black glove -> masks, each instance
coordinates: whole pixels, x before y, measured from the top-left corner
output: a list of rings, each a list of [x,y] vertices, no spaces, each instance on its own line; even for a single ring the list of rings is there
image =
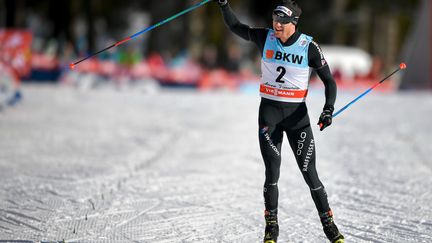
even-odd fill
[[[324,129],[332,124],[332,117],[334,109],[333,105],[325,105],[321,114],[319,118],[318,124],[320,127],[320,131],[323,131]]]
[[[215,2],[219,4],[220,7],[221,5],[221,7],[227,4],[228,1],[226,0],[212,0]]]

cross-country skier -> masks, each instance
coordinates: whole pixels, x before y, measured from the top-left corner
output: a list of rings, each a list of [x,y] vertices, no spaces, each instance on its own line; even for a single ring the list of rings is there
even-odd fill
[[[329,206],[325,189],[318,176],[315,166],[315,143],[305,102],[308,91],[310,75],[310,68],[314,69],[325,85],[325,105],[317,123],[321,125],[321,131],[331,125],[336,95],[336,84],[320,48],[313,38],[298,31],[297,26],[302,10],[293,0],[283,0],[273,11],[273,29],[249,27],[238,20],[226,0],[213,0],[219,4],[225,21],[230,30],[242,38],[255,43],[260,50],[262,55],[261,64],[262,77],[260,87],[261,102],[259,109],[259,140],[261,152],[266,167],[264,188],[265,216],[266,225],[264,239],[264,243],[276,243],[279,232],[277,216],[278,211],[278,181],[280,173],[281,157],[281,147],[284,131],[287,136],[298,165],[309,188],[323,227],[324,233],[331,242],[338,243],[344,243],[344,238],[333,221],[333,213]]]

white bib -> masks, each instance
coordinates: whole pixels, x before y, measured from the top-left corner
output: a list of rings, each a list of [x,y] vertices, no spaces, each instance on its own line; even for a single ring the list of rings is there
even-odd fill
[[[305,102],[308,89],[311,70],[308,61],[308,47],[312,40],[312,37],[302,34],[296,42],[289,46],[283,46],[275,36],[274,30],[269,30],[262,56],[261,67],[262,75],[260,89],[260,96],[268,99],[285,102],[291,102],[298,103]]]

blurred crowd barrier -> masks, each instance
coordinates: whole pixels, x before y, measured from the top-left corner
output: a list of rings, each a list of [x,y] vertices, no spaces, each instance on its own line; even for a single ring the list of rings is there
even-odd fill
[[[204,49],[201,57],[195,59],[186,51],[181,51],[177,55],[166,58],[163,54],[154,52],[144,56],[132,47],[118,48],[80,63],[73,70],[69,70],[69,64],[80,58],[72,55],[72,51],[64,51],[61,56],[51,52],[31,51],[32,33],[27,31],[19,30],[0,30],[0,89],[5,97],[10,101],[11,97],[18,97],[20,80],[29,81],[49,81],[82,88],[95,88],[103,86],[109,86],[119,88],[135,86],[146,87],[147,90],[154,90],[161,87],[185,87],[203,91],[222,89],[233,91],[248,91],[257,92],[260,79],[259,70],[260,65],[259,58],[255,58],[252,68],[240,64],[251,58],[243,58],[238,48],[232,48],[228,50],[229,61],[222,67],[215,64],[215,58],[217,54],[213,48]],[[383,63],[379,57],[372,57],[367,53],[357,48],[338,46],[323,46],[323,52],[340,89],[354,89],[367,88],[379,81],[383,74]],[[397,82],[386,82],[378,88],[384,91],[394,91],[397,87]],[[311,87],[324,87],[316,75],[312,75]]]
[[[216,89],[227,89],[233,91],[237,90],[240,86],[246,83],[258,83],[259,77],[246,69],[234,72],[221,68],[210,68],[205,67],[198,61],[191,58],[186,54],[178,56],[168,61],[162,57],[160,53],[153,53],[144,58],[137,59],[133,61],[121,61],[114,59],[101,59],[97,58],[89,59],[84,62],[79,64],[72,70],[64,69],[59,79],[61,83],[69,85],[82,86],[95,86],[108,83],[115,85],[117,87],[122,87],[139,83],[151,82],[163,87],[182,87],[195,88],[201,91]],[[87,80],[85,85],[82,80]],[[64,64],[58,64],[62,66],[67,66]]]
[[[13,105],[21,99],[21,93],[19,89],[21,79],[29,75],[32,67],[31,62],[31,45],[33,36],[31,32],[24,30],[4,29],[0,29],[0,111],[6,105]]]

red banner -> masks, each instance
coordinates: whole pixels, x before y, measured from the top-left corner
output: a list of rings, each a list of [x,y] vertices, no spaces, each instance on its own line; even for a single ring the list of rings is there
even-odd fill
[[[0,62],[13,69],[19,77],[27,76],[30,72],[31,68],[31,53],[32,33],[29,31],[22,30],[4,29],[0,29]]]

